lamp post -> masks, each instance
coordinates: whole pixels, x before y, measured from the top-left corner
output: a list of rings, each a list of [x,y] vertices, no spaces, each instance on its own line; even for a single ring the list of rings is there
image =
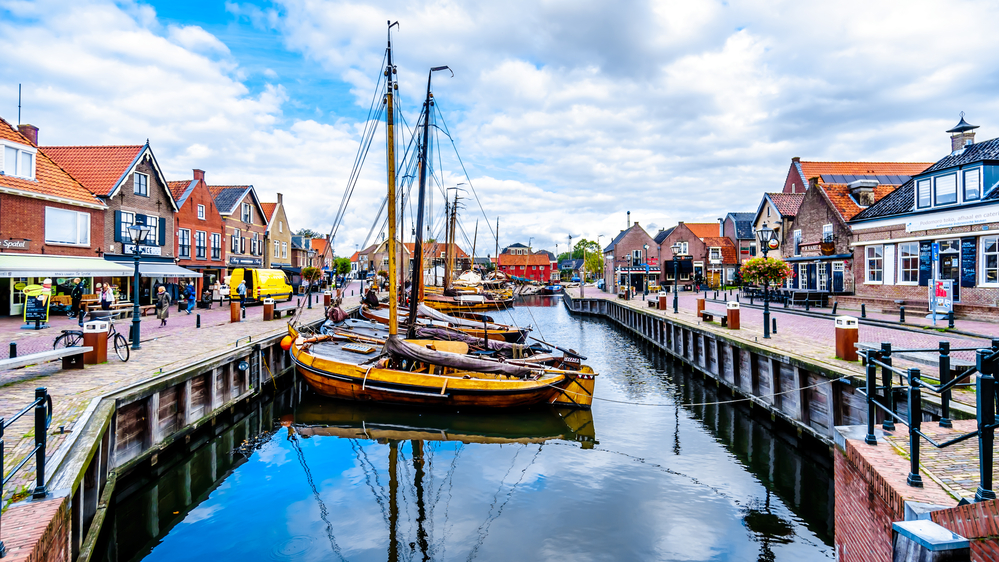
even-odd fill
[[[131,331],[131,336],[132,342],[131,349],[136,350],[141,349],[140,342],[140,328],[141,324],[139,300],[140,290],[140,274],[139,270],[140,256],[140,246],[145,240],[152,228],[144,225],[133,225],[127,228],[133,245],[134,269],[133,294],[133,315]]]
[[[756,232],[756,235],[762,251],[764,260],[766,260],[769,250],[776,249],[779,245],[776,230],[768,227],[765,221]],[[764,339],[770,339],[770,323],[769,294],[768,289],[769,283],[769,279],[764,279],[764,290],[763,335]]]
[[[649,245],[647,244],[643,245],[644,252],[645,274],[643,280],[643,299],[646,299],[648,295],[648,277],[649,273],[648,254]]]
[[[680,242],[676,242],[671,247],[673,258],[674,279],[673,300],[673,309],[675,314],[678,313],[678,254],[681,248]]]

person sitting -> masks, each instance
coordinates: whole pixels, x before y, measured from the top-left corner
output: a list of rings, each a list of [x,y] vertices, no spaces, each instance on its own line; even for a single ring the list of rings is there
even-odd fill
[[[376,308],[380,306],[380,302],[376,293],[374,289],[369,289],[364,298],[364,303],[371,307]]]

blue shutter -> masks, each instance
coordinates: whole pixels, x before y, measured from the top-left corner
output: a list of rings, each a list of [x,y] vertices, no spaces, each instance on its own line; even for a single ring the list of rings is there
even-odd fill
[[[166,234],[165,225],[166,221],[162,217],[158,220],[159,234],[159,239],[158,246],[165,246],[166,242]]]
[[[122,242],[121,229],[121,210],[114,210],[114,242]]]
[[[932,273],[932,241],[920,241],[919,246],[919,273],[918,282],[919,286],[928,286]]]

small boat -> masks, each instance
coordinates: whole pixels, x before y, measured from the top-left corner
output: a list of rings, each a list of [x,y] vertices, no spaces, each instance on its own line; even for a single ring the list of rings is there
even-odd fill
[[[441,295],[427,294],[423,300],[426,305],[444,312],[470,312],[496,310],[511,308],[514,302],[514,298],[500,299],[493,299],[479,294],[459,294],[453,297]]]
[[[538,293],[539,295],[548,296],[552,295],[561,294],[564,288],[560,285],[549,285],[541,288]]]

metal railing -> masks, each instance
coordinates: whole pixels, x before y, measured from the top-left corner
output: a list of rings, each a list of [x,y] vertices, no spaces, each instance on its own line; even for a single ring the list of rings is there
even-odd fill
[[[910,471],[906,482],[912,487],[922,487],[922,479],[919,473],[920,439],[924,440],[936,448],[944,448],[978,436],[980,482],[975,495],[975,501],[997,499],[993,487],[994,430],[999,426],[996,422],[997,397],[995,375],[999,366],[999,339],[993,339],[990,348],[951,348],[949,342],[941,341],[936,349],[892,349],[891,343],[882,343],[880,349],[868,349],[860,351],[866,362],[866,385],[860,392],[866,397],[868,407],[866,444],[876,445],[875,427],[877,410],[881,410],[885,415],[882,426],[885,431],[895,431],[895,421],[908,427],[909,441]],[[951,391],[955,386],[971,386],[959,381],[975,376],[977,429],[941,443],[922,432],[922,392],[925,390],[940,395],[941,407],[940,427],[952,427],[950,412]],[[925,380],[917,368],[899,369],[892,365],[892,354],[937,352],[939,356],[939,384],[931,384]],[[973,350],[976,354],[975,366],[956,377],[952,377],[950,352]],[[896,374],[904,384],[907,397],[907,417],[903,418],[896,413],[893,383]],[[881,368],[881,385],[878,384],[877,369]]]
[[[35,390],[35,400],[16,414],[9,420],[0,419],[0,467],[3,467],[4,447],[4,430],[29,411],[34,409],[34,425],[35,447],[9,474],[3,476],[0,485],[0,502],[3,497],[3,488],[8,482],[28,461],[34,454],[36,463],[36,486],[32,492],[32,497],[36,499],[44,498],[47,494],[45,482],[45,462],[47,435],[52,416],[52,400],[45,387],[40,387]],[[6,555],[6,548],[0,535],[0,559]]]

